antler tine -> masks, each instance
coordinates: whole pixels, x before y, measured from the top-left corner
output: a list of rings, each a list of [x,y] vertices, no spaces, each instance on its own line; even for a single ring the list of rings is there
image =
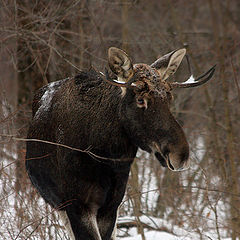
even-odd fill
[[[175,82],[170,84],[172,88],[189,88],[199,86],[205,83],[211,79],[215,71],[215,69],[216,65],[213,66],[213,67],[209,69],[206,73],[202,74],[201,76],[194,80],[194,82],[190,82],[188,79],[186,82],[178,83],[180,82]]]
[[[188,54],[185,55],[185,56],[188,66],[188,70],[190,74],[191,76],[192,74],[192,70],[189,58]]]
[[[134,78],[130,79],[128,82],[124,83],[117,82],[112,79],[109,75],[107,68],[105,68],[105,76],[104,80],[110,84],[115,86],[122,87],[133,87],[130,85],[134,82]]]

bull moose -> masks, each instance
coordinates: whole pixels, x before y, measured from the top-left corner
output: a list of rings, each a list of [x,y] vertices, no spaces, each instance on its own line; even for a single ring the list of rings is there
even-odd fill
[[[203,84],[211,78],[215,70],[215,66],[195,80],[192,76],[186,82],[167,82],[168,77],[176,72],[186,52],[185,48],[176,50],[161,57],[150,65],[144,64],[134,64],[125,52],[112,46],[108,51],[108,63],[111,70],[111,75],[106,69],[105,74],[93,70],[82,71],[74,77],[50,83],[36,92],[33,102],[33,115],[28,134],[26,157],[26,168],[32,183],[47,203],[58,210],[71,239],[80,240],[115,240],[117,211],[124,195],[131,165],[139,148],[150,153],[154,153],[161,165],[175,171],[186,169],[189,165],[189,146],[183,130],[171,113],[169,107],[172,97],[171,91],[176,88],[186,88],[193,87]]]

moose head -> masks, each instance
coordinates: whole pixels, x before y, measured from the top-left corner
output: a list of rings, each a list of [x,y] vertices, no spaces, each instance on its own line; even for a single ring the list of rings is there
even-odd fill
[[[120,114],[123,125],[134,143],[142,149],[148,152],[154,152],[157,158],[163,166],[168,168],[173,171],[178,171],[188,168],[189,164],[189,147],[184,133],[181,127],[177,122],[169,110],[169,106],[172,100],[172,90],[176,88],[186,88],[198,86],[209,80],[212,76],[215,70],[215,66],[202,76],[195,80],[192,75],[186,82],[180,83],[171,83],[166,80],[175,73],[186,53],[186,49],[180,49],[169,53],[161,57],[151,65],[143,64],[133,64],[128,55],[123,51],[112,46],[108,51],[108,60],[109,66],[113,73],[117,76],[116,80],[111,79],[107,70],[105,72],[107,82],[113,85],[120,87],[122,91],[121,95],[122,99],[121,110]]]

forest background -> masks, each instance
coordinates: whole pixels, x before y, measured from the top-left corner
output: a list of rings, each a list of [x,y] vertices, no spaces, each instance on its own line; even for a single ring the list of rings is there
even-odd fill
[[[125,199],[120,210],[120,220],[118,224],[118,238],[132,236],[133,229],[145,240],[147,231],[166,232],[178,237],[194,234],[195,239],[240,239],[240,88],[239,74],[240,66],[240,0],[203,0],[199,1],[179,0],[88,0],[51,1],[41,0],[0,0],[0,239],[68,239],[56,212],[44,203],[30,183],[25,171],[25,138],[31,116],[31,105],[34,92],[47,83],[75,75],[81,70],[93,67],[98,71],[103,71],[107,64],[107,50],[111,45],[126,50],[135,62],[152,63],[158,57],[173,50],[185,47],[191,64],[192,73],[197,76],[217,63],[217,69],[213,79],[207,84],[195,89],[174,91],[174,102],[170,108],[183,128],[188,138],[191,150],[191,168],[183,173],[175,173],[163,168],[151,155],[139,151],[132,168]],[[183,59],[183,63],[171,81],[184,81],[190,76],[188,62]]]

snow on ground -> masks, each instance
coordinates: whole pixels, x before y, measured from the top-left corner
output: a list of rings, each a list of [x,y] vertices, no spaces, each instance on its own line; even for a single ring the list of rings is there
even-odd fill
[[[195,240],[199,239],[199,236],[195,238],[191,235],[192,236],[185,236],[179,237],[181,236],[175,236],[171,234],[164,232],[149,231],[144,234],[146,240]],[[135,236],[123,238],[120,240],[142,240],[142,239],[141,235],[137,235]],[[229,238],[222,238],[222,240],[232,240]],[[213,239],[211,238],[207,238],[207,237],[204,239]]]
[[[173,226],[165,220],[158,218],[146,216],[141,216],[140,219],[141,222],[148,225],[148,226],[156,229],[167,228],[170,232],[171,230],[172,234],[164,231],[152,230],[147,230],[145,227],[144,232],[144,233],[146,240],[159,240],[157,239],[164,240],[190,240],[195,239],[195,240],[199,239],[199,235],[195,233],[190,233],[189,231]],[[132,236],[120,238],[118,239],[125,240],[142,240],[142,239],[141,235],[137,234],[137,232],[136,228],[132,228],[130,232],[129,230],[128,233]],[[130,222],[135,220],[135,217],[119,217],[118,219],[118,223],[125,223]]]
[[[148,216],[142,215],[140,218],[140,222],[150,227],[144,229],[145,240],[187,240],[192,240],[192,239],[196,240],[219,239],[216,230],[215,221],[215,217],[212,212],[208,217],[207,226],[200,224],[198,229],[201,233],[201,235],[195,230],[189,229],[187,222],[181,227],[175,225],[170,221],[164,219]],[[137,230],[135,226],[127,230],[128,235],[126,238],[124,234],[125,233],[124,228],[119,229],[118,232],[119,239],[124,240],[142,240],[142,236],[137,234]],[[127,215],[123,217],[119,217],[117,221],[119,223],[125,223],[125,224],[129,223],[136,222],[136,218],[133,216],[128,217]],[[224,227],[221,221],[219,221],[219,232],[222,240],[230,240],[230,238],[226,238],[226,229],[220,227]],[[219,207],[224,207],[223,203],[219,201],[216,207],[221,208]],[[201,223],[201,216],[199,220]]]
[[[146,232],[145,235],[146,240],[161,240],[159,239],[166,240],[173,240],[180,239],[173,235],[168,233],[164,232],[148,231],[150,232]],[[142,239],[141,235],[137,235],[137,236],[122,238],[122,240],[142,240]],[[184,238],[184,240],[189,240],[185,238]]]

